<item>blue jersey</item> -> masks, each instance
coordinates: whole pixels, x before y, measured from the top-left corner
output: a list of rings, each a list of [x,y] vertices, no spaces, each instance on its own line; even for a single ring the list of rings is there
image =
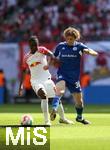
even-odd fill
[[[57,47],[55,49],[54,56],[58,58],[59,58],[60,62],[61,63],[57,73],[58,75],[59,80],[60,78],[60,77],[66,81],[70,83],[74,83],[78,81],[80,76],[80,67],[81,57],[83,53],[84,48],[85,49],[88,49],[88,47],[82,43],[80,42],[76,42],[71,46],[67,45],[67,43],[66,42],[62,42],[60,43],[59,43]]]

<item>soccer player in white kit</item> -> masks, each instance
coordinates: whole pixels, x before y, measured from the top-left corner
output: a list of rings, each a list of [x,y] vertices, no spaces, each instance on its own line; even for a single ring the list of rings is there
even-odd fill
[[[30,71],[31,77],[31,84],[33,89],[38,96],[39,97],[41,98],[41,108],[44,115],[44,119],[45,125],[51,125],[48,113],[48,98],[53,98],[55,95],[55,85],[53,81],[51,79],[51,75],[48,69],[47,55],[48,56],[53,57],[53,53],[46,48],[42,46],[38,46],[39,44],[38,38],[36,36],[32,36],[29,40],[30,52],[25,55],[23,65],[23,71],[20,83],[19,90],[19,95],[22,95],[23,85],[23,80],[26,68],[28,67]],[[59,106],[59,111],[60,119],[62,119],[62,123],[66,123],[68,124],[72,123],[71,121],[67,120],[64,116],[64,112],[62,104],[60,105]]]

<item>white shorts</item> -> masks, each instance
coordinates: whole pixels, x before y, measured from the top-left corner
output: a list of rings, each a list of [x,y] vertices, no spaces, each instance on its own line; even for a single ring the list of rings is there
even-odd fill
[[[47,97],[49,98],[53,98],[55,95],[55,85],[53,81],[51,79],[43,80],[39,79],[41,80],[31,80],[31,84],[33,89],[37,95],[38,90],[41,88],[45,91]]]

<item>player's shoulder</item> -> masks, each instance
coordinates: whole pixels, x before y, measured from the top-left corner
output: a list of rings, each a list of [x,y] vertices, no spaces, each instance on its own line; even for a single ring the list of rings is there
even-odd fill
[[[42,50],[46,50],[48,49],[44,46],[38,46],[38,51]]]
[[[78,46],[82,44],[82,42],[76,41],[74,42],[74,46]]]
[[[76,41],[75,44],[77,46],[85,46],[85,44],[81,42]]]
[[[61,42],[57,44],[56,48],[58,49],[66,46],[66,42],[64,41],[65,42]]]
[[[78,49],[83,51],[84,49],[88,49],[88,46],[81,42],[77,42],[76,45],[78,46],[76,46]]]
[[[43,46],[39,46],[38,48],[38,52],[42,54],[47,54],[49,50],[45,47]]]
[[[58,45],[58,46],[62,46],[66,45],[66,41],[62,42],[61,41]]]

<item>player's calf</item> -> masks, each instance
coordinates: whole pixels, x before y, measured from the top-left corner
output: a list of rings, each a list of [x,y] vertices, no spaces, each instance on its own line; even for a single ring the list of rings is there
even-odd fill
[[[50,114],[50,120],[53,121],[54,121],[56,117],[56,113],[57,113],[55,109],[54,108]]]

